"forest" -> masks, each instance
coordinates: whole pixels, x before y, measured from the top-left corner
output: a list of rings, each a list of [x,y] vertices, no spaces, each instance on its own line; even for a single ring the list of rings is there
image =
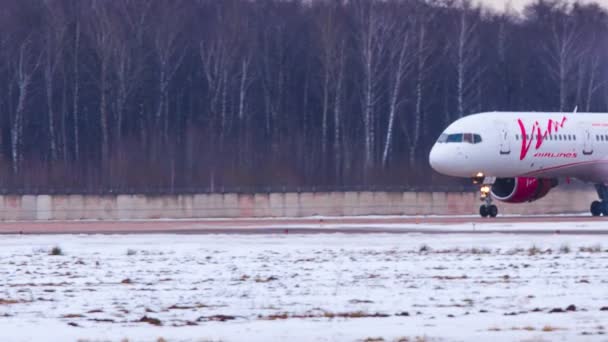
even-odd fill
[[[438,189],[458,187],[465,183],[435,175],[428,165],[428,152],[442,130],[453,120],[472,113],[487,111],[588,111],[608,111],[608,10],[593,4],[571,4],[556,0],[535,0],[519,14],[508,9],[498,12],[460,0],[0,0],[0,193],[157,193],[251,191],[303,191],[356,189]]]

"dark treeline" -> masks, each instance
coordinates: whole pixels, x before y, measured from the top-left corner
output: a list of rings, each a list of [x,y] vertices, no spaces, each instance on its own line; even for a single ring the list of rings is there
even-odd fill
[[[606,11],[595,5],[570,5],[557,1],[536,1],[520,15],[494,13],[466,2],[409,0],[311,1],[257,0],[0,0],[0,188],[6,191],[162,191],[242,189],[352,187],[435,185],[446,181],[431,173],[427,160],[428,151],[442,129],[451,121],[469,113],[490,110],[570,111],[577,105],[580,111],[608,111],[608,23]]]

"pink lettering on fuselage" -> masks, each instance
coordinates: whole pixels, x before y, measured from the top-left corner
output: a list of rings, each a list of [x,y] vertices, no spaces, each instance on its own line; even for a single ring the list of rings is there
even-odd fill
[[[573,152],[561,152],[557,153],[551,152],[536,152],[533,156],[537,158],[577,158],[577,153]]]
[[[550,134],[557,133],[559,129],[563,128],[567,118],[564,116],[560,122],[549,119],[548,121],[547,128],[543,131],[538,121],[533,124],[530,130],[530,135],[527,130],[522,120],[518,118],[518,123],[520,127],[522,139],[522,143],[520,155],[520,160],[522,160],[527,156],[528,152],[532,146],[533,139],[536,135],[536,140],[535,149],[537,150],[541,147],[543,143],[545,138]]]

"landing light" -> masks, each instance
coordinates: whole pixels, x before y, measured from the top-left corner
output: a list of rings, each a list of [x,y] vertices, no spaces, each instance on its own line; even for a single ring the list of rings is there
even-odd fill
[[[482,183],[484,179],[484,175],[483,172],[479,172],[473,177],[472,178],[473,184],[480,184]]]
[[[482,200],[486,200],[486,198],[488,198],[490,191],[490,186],[486,185],[483,185],[480,189],[480,199]]]

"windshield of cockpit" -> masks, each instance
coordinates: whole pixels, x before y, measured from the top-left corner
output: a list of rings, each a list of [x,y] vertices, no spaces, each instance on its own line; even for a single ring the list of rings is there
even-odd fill
[[[443,133],[436,142],[441,143],[467,143],[476,144],[481,142],[483,140],[479,134],[469,133],[461,133],[449,134]]]

